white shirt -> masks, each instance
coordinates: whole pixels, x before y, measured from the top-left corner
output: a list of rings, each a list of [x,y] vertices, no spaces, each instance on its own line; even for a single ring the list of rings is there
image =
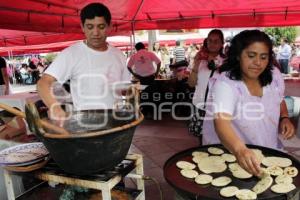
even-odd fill
[[[118,96],[112,91],[112,85],[121,81],[129,80],[129,74],[125,63],[126,61],[124,56],[121,51],[116,48],[109,45],[107,51],[97,51],[90,48],[83,42],[79,42],[69,47],[62,51],[44,73],[48,74],[54,77],[58,82],[62,84],[70,79],[71,94],[75,110],[96,109],[103,109],[112,108],[115,101]]]
[[[285,44],[281,45],[279,47],[277,59],[288,59],[286,60],[290,59],[291,55],[291,50],[292,50],[290,46],[291,45]]]
[[[263,87],[263,95],[260,97],[252,95],[243,81],[232,80],[227,76],[225,72],[220,75],[217,80],[210,80],[210,84],[211,88],[209,94],[206,110],[206,114],[203,126],[203,144],[212,144],[221,143],[215,131],[213,120],[216,113],[226,113],[232,115],[231,125],[237,136],[247,144],[254,144],[271,148],[275,148],[279,149],[282,148],[278,140],[278,128],[280,113],[280,105],[284,96],[284,80],[279,70],[275,67],[272,71],[272,82],[269,84]]]
[[[136,53],[130,57],[130,58],[127,65],[130,69],[131,67],[135,73],[143,77],[149,76],[154,74],[156,72],[157,66],[161,61],[160,60],[153,52],[149,52],[149,51],[145,49],[141,49]]]
[[[193,98],[193,105],[194,105],[198,108],[203,108],[203,104],[205,99],[205,94],[209,79],[210,73],[211,75],[211,70],[207,68],[208,62],[207,60],[201,60],[198,67],[197,82]],[[224,59],[219,55],[218,55],[215,60],[215,63],[218,68],[221,64],[222,64]],[[212,78],[216,78],[215,79],[219,76],[219,72],[216,70],[213,75]]]
[[[213,110],[213,114],[220,113],[226,113],[232,115],[233,115],[235,110],[237,106],[237,102],[239,101],[239,96],[235,94],[234,89],[236,89],[235,87],[224,81],[217,81],[211,89],[211,94],[213,97],[214,103]],[[272,69],[273,82],[280,82],[276,85],[275,89],[281,91],[282,92],[277,92],[281,94],[280,96],[281,100],[283,100],[284,86],[284,81],[280,72],[275,66],[273,70]],[[244,83],[243,81],[230,81],[236,84],[234,85],[242,85],[239,87],[243,87],[247,94],[245,94],[251,96],[251,95],[247,87]],[[274,88],[269,85],[271,84],[268,85],[263,87],[263,94],[270,93],[274,90]],[[221,75],[224,76],[225,72]]]

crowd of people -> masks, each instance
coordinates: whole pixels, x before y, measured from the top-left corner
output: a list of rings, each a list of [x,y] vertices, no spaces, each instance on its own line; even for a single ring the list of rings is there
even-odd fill
[[[6,61],[4,58],[4,60],[6,68],[6,72],[8,76],[10,85],[11,84],[23,84],[25,85],[36,84],[39,79],[47,67],[48,66],[43,59],[31,56],[27,58],[19,60],[15,59]]]

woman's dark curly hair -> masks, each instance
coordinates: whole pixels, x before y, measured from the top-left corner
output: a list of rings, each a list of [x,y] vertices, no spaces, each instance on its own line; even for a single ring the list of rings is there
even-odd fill
[[[221,66],[220,71],[221,72],[227,71],[227,73],[228,77],[232,80],[241,80],[242,78],[242,73],[240,65],[240,59],[242,51],[246,48],[252,44],[256,42],[262,42],[268,47],[269,51],[269,57],[267,67],[259,77],[260,85],[265,86],[271,83],[272,81],[272,74],[274,54],[273,53],[273,47],[272,42],[267,34],[259,30],[245,30],[236,35],[232,40],[229,48],[228,55],[228,56],[223,65]]]

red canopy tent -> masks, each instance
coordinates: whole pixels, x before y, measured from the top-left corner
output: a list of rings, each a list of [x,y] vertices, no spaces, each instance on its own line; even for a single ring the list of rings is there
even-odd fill
[[[282,26],[300,25],[300,1],[296,0],[229,0],[225,0],[221,1],[217,0],[120,0],[102,0],[103,3],[108,6],[112,13],[113,20],[112,24],[113,32],[129,32],[134,28],[135,30],[160,29],[189,28],[234,27]],[[18,30],[45,32],[72,33],[81,33],[79,17],[80,9],[87,4],[96,1],[92,0],[21,0],[17,1],[0,1],[0,28]]]
[[[84,37],[83,33],[58,33],[42,32],[38,32],[22,31],[14,30],[0,29],[0,47],[5,47],[35,45],[46,44],[60,42],[79,40],[83,39]]]
[[[134,30],[165,29],[179,29],[205,28],[246,27],[287,26],[300,25],[300,1],[298,0],[225,0],[221,1],[217,0],[117,0],[102,0],[96,2],[102,2],[110,8],[112,15],[112,28],[111,35],[120,35],[129,34]],[[25,34],[18,31],[6,32],[11,37],[0,37],[0,46],[30,45],[45,44],[55,42],[62,42],[82,39],[79,16],[80,9],[90,2],[95,2],[95,0],[20,0],[16,1],[0,1],[0,29],[5,29],[29,31]]]
[[[8,56],[10,51],[13,55],[28,54],[44,53],[51,52],[55,52],[60,51],[69,46],[79,41],[80,40],[76,40],[72,41],[60,42],[45,44],[34,45],[18,46],[0,47],[0,56]],[[114,46],[126,49],[126,47],[129,48],[131,44],[128,42],[110,42],[108,43]]]

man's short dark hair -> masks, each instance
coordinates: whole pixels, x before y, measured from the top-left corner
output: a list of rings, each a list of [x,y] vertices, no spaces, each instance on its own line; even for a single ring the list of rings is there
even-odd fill
[[[145,49],[145,45],[141,42],[137,42],[139,43],[136,43],[135,48],[137,51],[143,49]]]
[[[110,25],[111,19],[111,14],[109,10],[104,4],[100,3],[93,3],[86,5],[81,11],[80,16],[81,22],[83,26],[86,19],[93,19],[96,17],[104,17],[105,20],[108,25]]]

